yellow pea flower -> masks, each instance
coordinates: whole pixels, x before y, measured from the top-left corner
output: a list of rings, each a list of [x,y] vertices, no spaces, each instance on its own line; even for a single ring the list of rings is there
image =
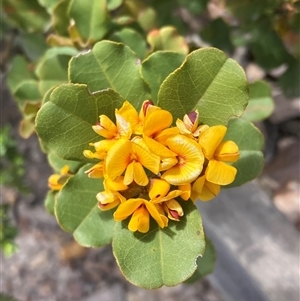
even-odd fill
[[[48,186],[51,190],[58,191],[62,189],[62,188],[70,177],[72,176],[69,172],[69,167],[70,166],[66,165],[60,170],[60,174],[55,174],[51,175],[48,179]]]
[[[174,220],[179,221],[181,216],[183,216],[183,210],[181,206],[175,199],[177,197],[182,195],[184,191],[178,190],[173,190],[169,192],[171,185],[167,182],[165,180],[159,179],[152,179],[149,191],[150,202],[152,202],[162,207],[167,214],[170,219]]]
[[[209,182],[220,185],[227,185],[233,182],[235,178],[237,172],[236,168],[223,162],[233,162],[237,161],[239,157],[239,153],[238,146],[232,141],[222,141],[226,133],[227,129],[225,126],[221,125],[219,126],[213,126],[209,128],[202,133],[199,138],[199,144],[203,151],[204,155],[208,162],[205,172],[206,180]]]
[[[98,201],[98,205],[101,210],[109,210],[117,206],[121,203],[127,200],[125,198],[120,192],[120,191],[124,191],[128,189],[128,186],[123,184],[123,177],[119,177],[114,181],[107,176],[105,176],[105,178],[103,182],[104,188],[105,190],[97,194],[96,197]]]
[[[121,109],[118,110],[118,113],[126,119],[130,124],[133,130],[133,133],[137,135],[142,135],[144,120],[147,114],[150,112],[161,109],[158,107],[153,105],[153,102],[149,100],[145,100],[147,101],[144,101],[140,110],[139,115],[138,113],[134,107],[127,101],[125,101]]]
[[[183,121],[177,118],[176,125],[179,130],[180,134],[186,135],[188,137],[193,138],[197,138],[201,132],[207,129],[209,127],[206,125],[202,125],[198,126],[199,118],[199,114],[198,110],[196,110],[184,115],[183,120]]]
[[[176,154],[177,160],[177,164],[167,170],[162,174],[161,178],[173,185],[180,185],[192,182],[199,176],[203,168],[204,158],[203,154],[197,143],[191,139],[183,135],[177,135],[173,137],[168,139],[166,143],[170,150]]]
[[[144,169],[144,167],[151,171],[151,172],[158,175],[160,162],[159,157],[153,156],[149,153],[140,145],[131,141],[125,140],[119,140],[109,151],[106,160],[106,164],[105,169],[109,177],[114,180],[125,172],[124,177],[124,184],[127,185],[131,184],[133,181],[142,186],[146,186],[149,181],[148,177]]]

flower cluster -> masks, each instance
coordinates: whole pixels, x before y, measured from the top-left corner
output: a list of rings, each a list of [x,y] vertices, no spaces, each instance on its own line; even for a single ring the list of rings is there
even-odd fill
[[[176,120],[176,126],[172,126],[173,120],[171,113],[156,106],[150,101],[145,101],[139,113],[129,102],[125,101],[121,108],[115,110],[115,123],[105,115],[100,115],[99,123],[93,126],[93,130],[105,139],[90,144],[96,151],[85,150],[84,154],[87,158],[96,159],[100,161],[87,171],[89,177],[103,178],[104,190],[96,194],[100,209],[107,210],[117,207],[113,217],[117,221],[122,221],[131,216],[128,227],[130,231],[149,232],[150,215],[161,228],[167,227],[169,219],[179,221],[184,213],[178,197],[182,200],[210,200],[218,194],[222,185],[228,185],[234,181],[237,169],[225,162],[235,162],[239,157],[238,146],[232,141],[222,141],[228,129],[222,125],[216,126],[198,125],[199,111],[194,111],[184,116],[183,120]]]

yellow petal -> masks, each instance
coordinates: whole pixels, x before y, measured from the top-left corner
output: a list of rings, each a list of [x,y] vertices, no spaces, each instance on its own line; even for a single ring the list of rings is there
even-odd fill
[[[158,170],[163,171],[164,171],[171,168],[171,167],[175,166],[178,162],[177,158],[175,157],[171,157],[167,158],[161,158],[160,169]]]
[[[227,129],[225,126],[221,125],[219,126],[213,126],[204,131],[199,137],[199,144],[203,150],[204,156],[209,160],[213,158],[214,153],[218,146],[220,144],[226,133]]]
[[[63,186],[63,185],[58,183],[58,181],[60,177],[60,175],[58,174],[55,174],[51,175],[48,179],[48,184],[49,188],[56,191],[56,190],[60,190]]]
[[[163,173],[162,178],[168,182],[173,185],[180,185],[189,183],[195,180],[200,174],[203,168],[204,157],[202,152],[198,146],[196,142],[182,135],[177,135],[167,140],[167,145],[171,150],[177,154],[178,163]]]
[[[105,189],[108,189],[114,191],[123,191],[128,189],[128,186],[123,183],[124,179],[125,178],[121,176],[114,180],[114,182],[111,178],[107,177],[106,177],[104,181],[104,185]]]
[[[114,138],[117,133],[117,128],[115,124],[105,115],[100,115],[100,123],[92,127],[95,132],[101,136],[106,138],[109,139]]]
[[[192,132],[188,129],[183,121],[179,119],[176,120],[176,125],[179,130],[180,134],[186,135],[190,135],[191,133]]]
[[[159,134],[155,135],[155,141],[156,141],[164,145],[166,145],[166,141],[170,138],[174,136],[179,134],[179,131],[177,127],[172,127],[170,128],[169,128],[162,130]]]
[[[88,177],[93,178],[102,178],[104,174],[104,170],[103,161],[102,161],[98,163],[93,166],[89,169],[84,172],[89,175],[88,176]]]
[[[150,214],[155,220],[161,228],[162,228],[166,227],[168,223],[168,218],[167,220],[166,216],[160,214],[158,210],[155,205],[155,204],[151,203],[153,202],[146,201],[143,203],[145,204],[147,209]]]
[[[234,162],[238,160],[239,158],[239,149],[236,143],[230,140],[229,141],[225,141],[220,143],[216,150],[214,154],[214,158],[219,161],[232,162]]]
[[[125,101],[120,109],[116,111],[117,113],[118,114],[122,116],[131,124],[132,128],[136,127],[139,122],[139,117],[137,112],[135,108],[127,101]]]
[[[222,185],[227,185],[233,182],[235,178],[237,172],[236,168],[225,163],[218,161],[214,160],[210,160],[209,162],[205,173],[207,181],[208,181],[215,184]]]
[[[117,195],[114,194],[106,191],[104,191],[97,194],[96,197],[99,203],[98,206],[100,209],[104,211],[109,210],[119,205],[120,204],[120,200]]]
[[[66,165],[61,168],[60,172],[62,175],[67,174],[68,174],[69,170],[69,166],[67,165]]]
[[[167,194],[170,189],[170,184],[164,180],[160,179],[152,179],[151,181],[151,185],[149,191],[149,196],[151,200],[163,197]]]
[[[121,221],[125,219],[131,215],[134,211],[144,203],[144,200],[139,198],[135,199],[130,199],[120,204],[116,211],[114,213],[114,219],[117,221]]]
[[[129,122],[121,115],[117,113],[114,115],[116,116],[116,120],[118,131],[118,136],[121,138],[125,138],[130,139],[130,138],[132,134],[132,128]]]
[[[167,147],[151,138],[148,137],[144,135],[143,138],[148,148],[155,154],[162,157],[175,157],[176,155],[176,154],[167,148]]]
[[[150,220],[150,216],[148,210],[144,207],[146,206],[141,206],[137,209],[136,209],[132,216],[128,225],[128,229],[133,232],[138,231],[142,233],[147,233],[149,230]]]
[[[152,137],[152,135],[157,134],[162,131],[162,130],[167,128],[172,124],[173,118],[170,112],[169,112],[165,110],[156,110],[146,115],[144,122],[144,135],[149,136],[147,137]]]
[[[178,187],[179,190],[182,191],[181,195],[180,196],[183,200],[187,201],[191,196],[191,185],[189,182],[188,184],[180,185]]]
[[[127,140],[121,139],[120,138],[113,146],[109,151],[107,154],[105,169],[106,171],[108,176],[113,180],[114,180],[124,172],[128,165],[131,161],[131,157],[132,151],[131,142]]]
[[[206,180],[205,175],[201,177],[200,177],[195,181],[193,185],[191,197],[194,202],[198,199],[202,200],[203,201],[208,201],[210,200],[219,194],[220,190],[220,185],[211,183],[207,181]]]
[[[205,184],[205,179],[206,181],[205,175],[202,176],[196,179],[196,181],[192,184],[192,188],[191,197],[194,202],[195,202],[201,192],[202,192],[204,184]]]
[[[134,178],[134,162],[131,162],[127,167],[125,172],[124,179],[123,181],[124,185],[128,185],[132,183]]]
[[[147,176],[143,167],[140,162],[135,162],[134,160],[133,165],[133,178],[136,183],[141,186],[146,186],[148,184],[149,180]]]
[[[153,172],[154,174],[158,174],[159,171],[160,161],[158,156],[154,156],[141,146],[135,143],[131,142],[132,146],[132,151],[137,162],[138,161],[139,162],[145,167],[149,170]]]

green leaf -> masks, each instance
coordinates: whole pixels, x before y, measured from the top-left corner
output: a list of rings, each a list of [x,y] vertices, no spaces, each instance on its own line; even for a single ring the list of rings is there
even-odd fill
[[[248,101],[248,86],[245,74],[243,70],[237,62],[227,57],[225,53],[215,48],[204,48],[195,51],[188,55],[181,67],[176,70],[165,79],[160,88],[158,95],[158,106],[169,110],[172,114],[175,120],[178,118],[182,119],[184,115],[196,109],[199,109],[200,121],[205,124],[214,125],[227,124],[228,120],[233,117],[242,115]]]
[[[264,23],[256,27],[253,34],[254,38],[249,42],[249,47],[253,55],[256,62],[261,66],[266,69],[270,69],[275,68],[285,63],[291,57],[284,46],[283,42],[275,31],[270,29],[269,32]]]
[[[150,87],[152,96],[152,100],[156,101],[159,89],[162,83],[169,74],[171,73],[181,65],[185,58],[185,55],[179,53],[167,51],[157,51],[150,55],[147,59],[142,62],[142,67],[141,72],[143,77]]]
[[[38,81],[34,80],[24,80],[18,87],[15,91],[14,97],[18,100],[18,104],[23,107],[25,102],[27,101],[36,102],[40,102],[42,97],[39,91],[38,86]]]
[[[14,94],[17,89],[22,82],[26,80],[33,80],[37,79],[33,71],[33,67],[32,64],[27,63],[27,62],[24,57],[20,56],[16,56],[12,59],[11,66],[11,67],[8,73],[7,80],[7,84],[11,92]]]
[[[215,249],[211,241],[206,237],[205,240],[205,251],[203,257],[198,257],[197,260],[197,269],[193,275],[188,279],[184,282],[188,284],[189,284],[193,283],[203,277],[213,272],[214,270],[216,259],[216,254]]]
[[[285,94],[289,97],[300,97],[300,88],[299,84],[300,80],[300,61],[298,60],[292,60],[287,70],[279,79],[279,83],[283,90]]]
[[[107,9],[110,10],[114,10],[120,6],[123,2],[125,0],[107,0]]]
[[[46,26],[49,19],[49,16],[43,7],[38,4],[37,0],[24,1],[16,0],[3,0],[2,8],[6,16],[7,20],[12,26],[17,27],[21,31],[30,32],[28,33],[35,32],[43,32]]]
[[[76,55],[78,52],[75,48],[69,47],[65,47],[55,48],[55,47],[48,50],[38,65],[36,69],[36,73],[40,80],[39,87],[41,94],[43,95],[51,88],[57,85],[68,82],[68,64],[72,56]]]
[[[188,54],[189,51],[188,46],[183,37],[179,35],[176,28],[169,26],[167,26],[160,29],[155,29],[150,32],[147,37],[147,40],[151,47],[151,51],[166,50],[168,50],[184,54],[184,55]]]
[[[96,93],[90,94],[86,85],[70,84],[64,84],[53,90],[50,96],[50,100],[44,104],[38,113],[36,121],[36,130],[43,143],[43,147],[52,153],[64,159],[86,162],[91,161],[83,156],[83,150],[90,148],[88,143],[98,141],[103,139],[93,131],[92,126],[99,122],[99,115],[104,114],[113,119],[115,108],[121,107],[124,101],[117,93],[109,89]]]
[[[54,170],[56,172],[60,172],[61,169],[66,165],[70,166],[69,167],[69,172],[73,174],[77,173],[78,170],[84,163],[76,161],[68,160],[63,159],[59,157],[56,154],[50,153],[48,155],[48,161],[50,165]]]
[[[40,58],[49,47],[46,42],[44,37],[42,33],[24,33],[20,34],[20,45],[24,51],[26,55],[31,61],[35,61]]]
[[[133,233],[127,229],[128,221],[116,223],[113,235],[113,251],[122,272],[128,281],[138,286],[149,289],[158,288],[163,285],[170,286],[174,286],[184,281],[194,273],[196,269],[195,261],[199,255],[204,253],[205,245],[204,235],[201,218],[198,210],[192,202],[189,201],[181,203],[185,214],[180,222],[170,221],[168,227],[161,229],[152,219],[149,232],[144,234],[139,232]]]
[[[274,109],[274,102],[271,93],[271,89],[268,83],[262,81],[259,81],[249,84],[249,93],[250,97],[248,105],[242,117],[244,119],[253,122],[260,121],[265,119],[269,117],[272,113]]]
[[[71,3],[69,13],[70,17],[75,21],[75,24],[81,35],[85,39],[93,42],[98,41],[106,35],[109,30],[111,25],[109,16],[106,7],[106,0],[89,0],[88,6],[86,0],[73,0]]]
[[[110,38],[112,40],[117,42],[121,42],[130,47],[137,55],[140,59],[143,59],[146,55],[148,51],[147,43],[144,37],[143,37],[136,31],[130,28],[123,28],[123,29],[114,33]]]
[[[71,0],[62,0],[57,3],[53,9],[52,18],[52,24],[57,33],[60,35],[68,37],[69,36],[68,27],[70,23],[69,11],[68,11],[70,3]]]
[[[238,171],[234,182],[226,187],[232,187],[239,186],[243,184],[256,178],[261,172],[264,165],[264,157],[262,152],[263,144],[264,144],[263,137],[261,133],[253,124],[248,121],[241,119],[231,119],[228,124],[228,129],[226,134],[223,140],[233,140],[237,144],[239,148],[240,156],[239,160],[233,163],[232,166],[236,167]]]
[[[69,77],[71,82],[76,83],[82,83],[87,84],[90,91],[93,92],[108,88],[112,89],[125,99],[131,102],[135,107],[139,107],[143,101],[150,98],[149,88],[141,77],[140,72],[140,61],[130,48],[122,44],[109,41],[101,41],[95,45],[91,51],[85,54],[72,58],[70,64]]]
[[[222,18],[218,18],[214,20],[213,20],[202,30],[201,30],[200,34],[203,39],[204,40],[208,42],[213,46],[229,52],[233,51],[233,46],[231,40],[230,33],[231,35],[230,28],[225,22],[224,22]]]
[[[108,211],[101,211],[98,207],[98,203],[96,197],[97,193],[103,190],[103,183],[101,179],[93,179],[88,177],[84,172],[93,165],[89,164],[80,169],[78,173],[69,179],[67,183],[59,193],[55,206],[55,214],[59,224],[66,232],[72,232],[76,241],[81,245],[87,247],[99,247],[107,244],[111,242],[114,223],[115,223],[112,217],[112,210]]]
[[[45,201],[45,207],[48,213],[51,213],[49,214],[54,215],[54,212],[55,200],[57,196],[58,191],[53,191],[49,190],[46,196]]]
[[[59,1],[60,0],[38,0],[39,4],[47,9],[47,10],[50,14],[53,10],[53,9],[55,6]]]

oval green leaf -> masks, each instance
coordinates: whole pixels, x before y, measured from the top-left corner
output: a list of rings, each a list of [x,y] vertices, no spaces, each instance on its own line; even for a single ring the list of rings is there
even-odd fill
[[[73,0],[69,7],[69,12],[70,18],[74,20],[76,27],[80,33],[80,34],[85,40],[93,42],[98,41],[106,35],[109,30],[111,25],[109,15],[106,8],[106,0],[89,0],[87,5],[87,0]]]
[[[204,253],[205,243],[201,217],[193,202],[190,201],[181,203],[185,214],[180,222],[169,221],[169,224],[167,228],[162,229],[152,220],[149,232],[144,234],[139,232],[133,233],[127,229],[128,221],[116,223],[114,230],[112,247],[115,256],[122,272],[127,280],[135,285],[149,289],[158,288],[163,285],[170,286],[174,286],[184,281],[192,275],[196,269],[196,258]]]
[[[142,66],[141,71],[143,77],[150,87],[152,96],[152,100],[157,101],[157,97],[160,86],[167,76],[181,65],[185,58],[185,55],[179,53],[167,51],[157,51],[150,55],[147,59],[142,62]]]
[[[46,52],[44,56],[41,60],[36,69],[36,74],[40,80],[39,85],[39,90],[43,96],[47,91],[53,87],[63,83],[68,83],[68,64],[72,56],[76,55],[78,52],[75,48],[69,47],[53,47]]]
[[[248,85],[244,71],[238,63],[232,59],[228,58],[225,53],[220,50],[213,48],[203,48],[195,51],[188,55],[185,61],[180,67],[167,77],[162,84],[158,94],[158,106],[169,110],[172,114],[175,120],[182,117],[191,111],[198,109],[200,116],[200,121],[211,126],[223,124],[226,125],[229,119],[235,116],[241,116],[244,111],[248,101]]]
[[[239,186],[243,184],[256,178],[261,172],[264,165],[264,157],[262,151],[263,146],[264,142],[263,137],[260,131],[251,123],[245,120],[241,119],[231,119],[228,124],[228,129],[226,134],[223,140],[233,140],[237,144],[239,148],[240,156],[239,160],[233,163],[232,166],[236,167],[238,171],[234,182],[226,187],[232,187]]]
[[[122,30],[115,32],[114,33],[110,38],[112,40],[117,42],[121,42],[125,44],[131,48],[137,55],[140,59],[143,59],[146,55],[148,51],[147,43],[146,40],[141,34],[134,30],[130,28],[123,28]]]
[[[85,173],[85,171],[92,166],[89,164],[80,169],[78,173],[69,179],[67,183],[59,193],[55,205],[55,214],[58,222],[62,229],[68,232],[72,232],[76,241],[81,245],[87,247],[99,247],[107,244],[111,242],[114,223],[115,223],[112,217],[112,211],[101,211],[98,207],[98,203],[96,197],[97,193],[103,190],[103,184],[102,179],[95,179],[89,178]]]
[[[90,94],[86,85],[64,84],[53,90],[50,96],[50,100],[43,105],[37,115],[36,124],[36,130],[45,148],[50,152],[64,159],[85,162],[91,161],[83,156],[83,150],[90,148],[88,143],[98,141],[103,139],[93,131],[92,126],[99,122],[99,115],[104,114],[113,119],[115,108],[120,108],[124,101],[117,93],[109,89],[96,93]]]
[[[259,81],[249,84],[249,89],[250,97],[248,105],[242,117],[242,118],[251,122],[255,122],[263,120],[269,117],[272,113],[274,109],[274,102],[271,93],[271,89],[268,83],[262,81]]]
[[[143,101],[150,98],[150,92],[148,87],[140,74],[140,61],[132,50],[128,47],[122,44],[108,41],[101,41],[95,45],[91,51],[73,58],[70,63],[69,78],[72,83],[84,83],[88,85],[90,91],[93,92],[108,88],[112,89],[119,94],[125,99],[131,102],[135,107],[139,107]]]

